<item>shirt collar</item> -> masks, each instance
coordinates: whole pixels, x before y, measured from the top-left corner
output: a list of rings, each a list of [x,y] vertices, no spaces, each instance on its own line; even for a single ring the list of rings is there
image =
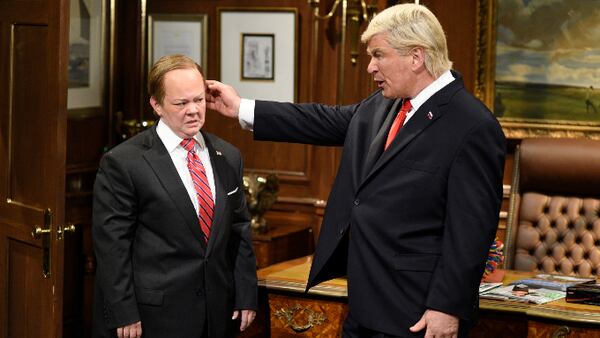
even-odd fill
[[[415,97],[410,100],[414,111],[418,110],[422,104],[426,102],[429,98],[446,86],[455,80],[455,79],[450,70],[448,70],[426,87]]]
[[[158,123],[156,128],[156,132],[166,148],[169,153],[173,152],[180,144],[183,139],[173,132],[161,119]],[[201,151],[204,150],[206,145],[202,133],[198,132],[194,137],[195,140]]]

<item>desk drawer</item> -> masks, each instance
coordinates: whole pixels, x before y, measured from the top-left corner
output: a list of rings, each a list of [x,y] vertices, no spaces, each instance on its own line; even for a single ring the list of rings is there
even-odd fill
[[[315,298],[301,298],[283,294],[269,294],[269,300],[271,331],[271,337],[315,337],[324,338],[333,337],[337,338],[341,336],[343,322],[347,314],[347,306],[345,303],[327,299]]]
[[[600,337],[600,327],[591,327],[583,324],[555,321],[545,321],[529,320],[528,325],[528,337],[540,337],[563,338],[593,338]]]

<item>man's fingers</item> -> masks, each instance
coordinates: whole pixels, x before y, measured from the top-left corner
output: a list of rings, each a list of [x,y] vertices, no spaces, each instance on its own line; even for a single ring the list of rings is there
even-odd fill
[[[232,320],[236,320],[237,319],[239,315],[239,311],[237,310],[236,309],[233,313],[232,318]]]
[[[240,331],[244,331],[248,326],[248,320],[247,316],[243,315],[242,314],[240,326]]]
[[[130,338],[141,338],[142,334],[141,322],[138,322],[134,324],[130,331]]]
[[[241,316],[240,331],[244,331],[251,324],[255,318],[256,314],[256,312],[252,310],[242,310],[241,312]]]
[[[425,317],[425,315],[423,315],[420,320],[411,327],[408,329],[412,332],[418,332],[426,328],[427,324]]]
[[[141,338],[142,334],[141,320],[137,322],[123,327],[121,327],[116,329],[117,337],[120,338]]]

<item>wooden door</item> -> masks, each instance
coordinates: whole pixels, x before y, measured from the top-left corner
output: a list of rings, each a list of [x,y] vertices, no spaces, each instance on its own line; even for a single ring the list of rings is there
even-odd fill
[[[64,199],[67,75],[68,0],[1,0],[0,5],[0,338],[62,337],[62,279],[63,245],[58,235],[64,220]],[[38,235],[31,234],[38,226]]]

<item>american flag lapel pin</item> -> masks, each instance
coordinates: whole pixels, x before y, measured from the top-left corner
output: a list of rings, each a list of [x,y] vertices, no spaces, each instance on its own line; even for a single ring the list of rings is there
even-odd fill
[[[427,119],[431,120],[433,119],[433,115],[431,111],[429,111],[426,116],[427,118]]]
[[[219,156],[222,156],[222,153],[220,151],[216,150],[216,154]]]

